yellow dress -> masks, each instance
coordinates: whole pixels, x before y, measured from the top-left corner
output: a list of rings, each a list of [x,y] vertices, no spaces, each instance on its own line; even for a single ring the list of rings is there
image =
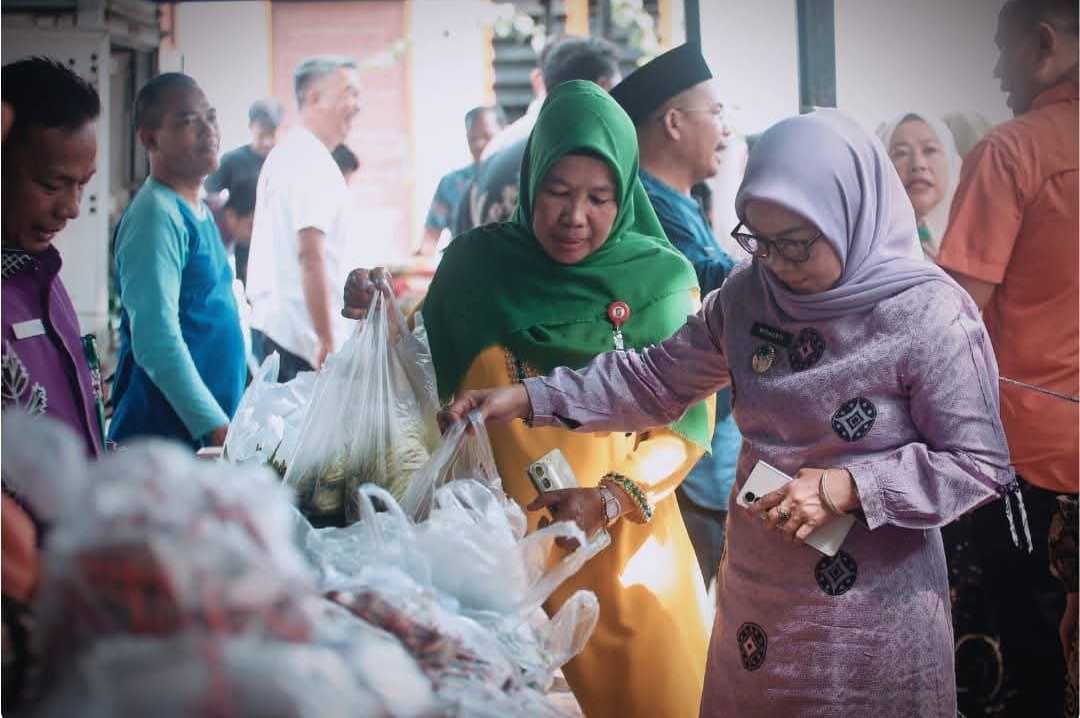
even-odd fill
[[[530,428],[518,419],[508,425],[488,426],[495,459],[506,492],[523,508],[538,495],[526,472],[527,465],[555,447],[562,451],[582,486],[596,486],[603,474],[614,471],[630,478],[645,490],[655,513],[649,524],[636,523],[624,516],[610,528],[612,543],[555,591],[545,607],[550,616],[578,589],[592,590],[600,602],[599,624],[584,650],[564,667],[565,676],[587,718],[697,718],[702,691],[710,620],[704,583],[673,492],[701,455],[703,450],[665,427],[642,434],[604,433],[578,433],[556,428]],[[509,351],[499,346],[487,348],[474,359],[459,390],[506,386],[518,380],[517,363]],[[527,512],[531,532],[545,512]]]

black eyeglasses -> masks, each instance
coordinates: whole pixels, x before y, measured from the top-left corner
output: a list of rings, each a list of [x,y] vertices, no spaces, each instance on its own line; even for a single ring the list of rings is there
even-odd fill
[[[748,232],[738,231],[745,225],[741,221],[730,233],[733,239],[746,251],[756,257],[764,259],[769,257],[773,250],[787,261],[800,263],[809,261],[812,245],[824,236],[820,229],[814,236],[807,240],[767,239]]]

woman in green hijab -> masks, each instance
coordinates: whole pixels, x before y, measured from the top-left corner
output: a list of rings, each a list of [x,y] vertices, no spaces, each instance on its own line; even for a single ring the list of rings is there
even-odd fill
[[[659,342],[674,333],[699,306],[698,286],[692,266],[668,243],[638,178],[638,152],[634,125],[619,106],[594,83],[574,81],[559,85],[546,99],[529,141],[521,171],[518,209],[510,222],[488,225],[455,238],[445,253],[421,309],[443,400],[468,389],[505,386],[560,366],[583,367],[595,356],[613,348],[636,349]],[[559,519],[574,520],[590,535],[607,524],[613,543],[556,591],[545,608],[552,614],[578,589],[595,591],[600,603],[599,625],[583,652],[564,668],[567,680],[587,716],[697,716],[703,680],[709,618],[704,586],[673,492],[709,444],[713,411],[701,403],[669,427],[640,434],[579,434],[562,428],[532,428],[521,422],[488,428],[496,461],[507,494],[530,511],[530,531],[548,521],[536,511],[545,507]],[[582,487],[537,494],[525,467],[556,447],[562,451]],[[360,318],[374,295],[368,270],[355,270],[346,287],[346,315]]]

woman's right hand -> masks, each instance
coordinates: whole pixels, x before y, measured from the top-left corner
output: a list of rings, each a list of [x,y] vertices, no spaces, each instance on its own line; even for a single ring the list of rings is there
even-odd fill
[[[388,296],[392,293],[393,280],[389,271],[381,267],[370,269],[361,268],[352,270],[349,274],[344,289],[344,306],[341,312],[342,316],[350,319],[359,320],[364,320],[374,299],[376,290],[380,291]]]
[[[441,410],[436,417],[441,431],[445,432],[448,427],[466,417],[473,411],[479,411],[485,423],[500,424],[508,423],[514,419],[531,417],[532,406],[526,389],[522,383],[506,387],[467,391]]]

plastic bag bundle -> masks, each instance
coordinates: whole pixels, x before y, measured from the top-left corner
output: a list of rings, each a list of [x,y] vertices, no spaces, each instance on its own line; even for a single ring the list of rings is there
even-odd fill
[[[133,445],[91,467],[79,499],[80,510],[64,515],[51,532],[43,563],[43,576],[36,608],[40,633],[50,660],[56,660],[102,637],[121,634],[166,636],[190,630],[213,635],[247,635],[292,641],[306,641],[311,628],[299,601],[315,587],[310,568],[289,537],[294,525],[289,493],[264,469],[196,459],[186,448],[156,440]]]
[[[593,556],[611,542],[606,532],[601,532],[588,542],[581,529],[571,522],[556,522],[519,540],[515,539],[512,515],[491,510],[496,501],[490,490],[471,480],[455,480],[435,491],[434,508],[428,520],[416,526],[416,539],[421,551],[430,561],[433,585],[458,600],[466,613],[492,613],[526,617],[541,606],[558,586],[575,573]],[[565,553],[554,544],[557,538],[576,539],[581,547],[574,551]]]
[[[18,407],[4,409],[2,415],[3,430],[0,434],[3,482],[7,490],[13,492],[18,500],[27,506],[38,520],[51,525],[62,515],[66,515],[76,509],[86,486],[85,444],[81,438],[65,425],[46,416],[33,416]]]
[[[281,384],[277,383],[280,361],[279,353],[275,352],[265,359],[242,396],[229,428],[225,443],[225,458],[236,463],[255,462],[269,464],[283,476],[292,458],[313,394],[316,376],[314,372],[302,372],[289,382]]]
[[[373,586],[355,591],[331,591],[326,596],[357,617],[395,636],[428,677],[437,695],[445,682],[452,679],[494,686],[500,690],[507,690],[520,684],[520,672],[497,639],[483,627],[467,618],[444,609],[431,598],[419,599],[415,593],[407,600],[401,600],[403,595]]]
[[[367,571],[383,567],[397,567],[422,585],[431,585],[431,569],[429,557],[424,554],[416,541],[414,525],[386,490],[371,484],[361,485],[358,492],[359,521],[343,528],[331,527],[312,530],[302,545],[311,561],[320,571],[322,586],[327,589],[348,587],[362,581]],[[381,504],[382,512],[376,509],[375,500]]]
[[[555,672],[581,651],[592,634],[599,618],[599,603],[594,593],[582,590],[574,593],[550,619],[539,609],[528,622],[520,623],[499,620],[493,629],[500,640],[522,671],[524,684],[545,691],[551,688]]]
[[[34,718],[65,718],[76,715],[85,718],[219,718],[226,715],[232,718],[350,718],[357,716],[398,718],[387,710],[378,696],[355,681],[346,656],[330,648],[311,645],[183,636],[165,641],[123,636],[101,641],[80,655],[33,713]],[[415,713],[400,718],[415,718]]]
[[[571,713],[558,707],[539,691],[526,686],[519,686],[505,691],[501,691],[490,685],[451,679],[442,686],[439,694],[444,706],[443,717],[448,718],[506,718],[510,716],[528,716],[528,718],[571,718],[580,717],[580,712]]]
[[[372,483],[384,487],[396,498],[401,498],[414,474],[426,461],[440,438],[434,418],[439,406],[430,354],[421,332],[411,333],[396,301],[378,292],[367,318],[337,354],[331,356],[317,378],[312,403],[284,482],[297,489],[301,507],[315,525],[342,525],[357,520],[356,490],[361,484]]]
[[[395,636],[361,619],[339,604],[327,599],[319,599],[315,611],[315,643],[333,649],[342,656],[356,683],[378,698],[386,714],[399,718],[415,718],[434,715],[437,709],[437,702],[429,679],[420,666]]]

